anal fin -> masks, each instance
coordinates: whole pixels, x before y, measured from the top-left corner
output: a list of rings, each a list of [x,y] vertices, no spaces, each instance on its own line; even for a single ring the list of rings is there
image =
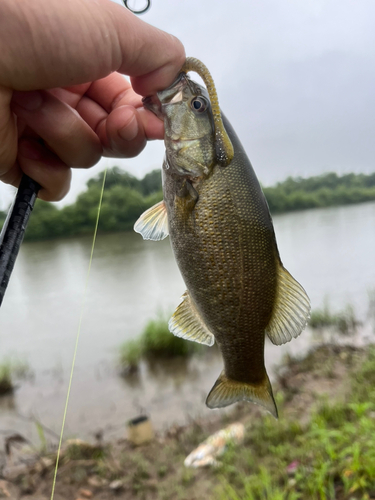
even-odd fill
[[[248,401],[262,406],[276,418],[278,418],[278,413],[271,386],[269,379],[266,373],[262,382],[255,384],[245,383],[233,380],[228,378],[223,371],[215,383],[206,400],[206,404],[210,409],[225,407],[240,401]]]
[[[280,261],[278,271],[278,284],[274,309],[270,321],[265,330],[269,338],[274,344],[279,345],[286,343],[299,336],[305,327],[310,316],[310,310],[311,308],[310,301],[304,289],[290,274],[282,265]]]
[[[201,318],[192,300],[188,291],[186,291],[182,297],[182,301],[176,309],[168,324],[169,329],[175,336],[193,341],[210,346],[214,345],[214,336],[208,329]]]
[[[145,240],[159,241],[165,239],[169,234],[167,212],[165,202],[163,200],[150,208],[143,213],[136,222],[134,226],[135,232],[140,233]]]

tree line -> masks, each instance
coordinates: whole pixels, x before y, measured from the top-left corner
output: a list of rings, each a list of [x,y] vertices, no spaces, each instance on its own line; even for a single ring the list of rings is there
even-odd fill
[[[375,173],[369,174],[356,174],[352,173],[340,176],[333,172],[317,176],[306,178],[299,177],[295,178],[289,177],[284,181],[279,183],[272,187],[262,187],[268,202],[270,210],[272,214],[294,211],[312,208],[334,206],[352,204],[375,200]]]
[[[272,187],[262,187],[272,214],[311,208],[350,204],[375,200],[375,173],[369,175],[352,173],[340,176],[335,173],[329,173],[307,178],[298,177],[294,178],[290,177]],[[162,199],[161,170],[155,170],[147,174],[141,180],[115,167],[108,170],[100,217],[99,232],[130,231],[138,217],[148,208]],[[96,218],[104,172],[96,177],[88,181],[86,191],[80,194],[74,204],[59,209],[53,204],[38,200],[36,204],[25,235],[25,240],[38,240],[92,233]],[[0,227],[5,219],[6,214],[0,211]]]

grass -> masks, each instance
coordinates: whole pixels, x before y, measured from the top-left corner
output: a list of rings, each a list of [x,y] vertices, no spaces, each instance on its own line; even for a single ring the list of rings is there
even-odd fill
[[[168,321],[160,315],[156,320],[150,320],[146,326],[141,338],[143,346],[144,352],[147,356],[156,357],[163,357],[186,356],[198,350],[199,344],[189,341],[184,340],[172,334],[168,328]]]
[[[0,364],[0,396],[12,392],[14,389],[14,379],[23,379],[32,376],[32,374],[27,364],[24,362],[17,360],[5,359]]]
[[[12,379],[12,373],[11,364],[8,362],[3,362],[0,366],[0,395],[6,394],[13,391],[14,387]]]
[[[125,372],[134,371],[137,367],[142,358],[147,359],[160,359],[181,356],[186,357],[201,349],[201,345],[190,341],[184,340],[173,335],[168,328],[168,320],[160,313],[157,318],[149,321],[141,335],[138,339],[127,341],[120,346],[120,366]]]
[[[288,363],[283,376],[290,381],[286,388],[274,387],[280,414],[278,421],[253,405],[242,404],[233,407],[230,414],[222,415],[213,411],[210,419],[196,420],[186,427],[174,427],[165,435],[144,446],[133,448],[130,443],[122,440],[107,447],[97,455],[72,448],[65,454],[58,487],[62,498],[75,498],[78,483],[82,488],[93,477],[105,483],[102,499],[111,497],[107,486],[115,479],[121,479],[127,498],[137,500],[191,500],[195,498],[210,500],[367,500],[375,499],[375,346],[361,348],[329,345],[317,348],[304,359]],[[186,469],[183,464],[185,457],[212,433],[228,425],[229,421],[241,421],[245,426],[245,442],[240,446],[229,444],[225,454],[219,458],[221,465],[213,469]],[[327,379],[323,369],[332,359],[332,376]],[[50,483],[46,479],[42,493],[49,491]],[[291,399],[287,396],[291,388],[296,388]]]
[[[341,311],[333,313],[328,304],[327,301],[321,309],[313,310],[309,321],[309,325],[312,329],[319,330],[327,328],[331,328],[338,333],[344,336],[353,336],[356,332],[361,323],[356,316],[353,306],[347,305],[345,309]]]
[[[308,423],[302,426],[299,421],[284,417],[277,423],[269,417],[251,423],[247,430],[247,437],[243,450],[233,449],[224,456],[220,476],[221,484],[217,493],[219,499],[246,500],[342,500],[369,499],[375,497],[375,347],[372,346],[363,364],[358,364],[351,375],[349,391],[344,400],[329,404],[328,399],[321,399],[314,410]]]
[[[137,370],[141,359],[143,355],[143,348],[142,343],[138,340],[129,340],[120,345],[120,365],[122,369],[125,373],[131,373]]]

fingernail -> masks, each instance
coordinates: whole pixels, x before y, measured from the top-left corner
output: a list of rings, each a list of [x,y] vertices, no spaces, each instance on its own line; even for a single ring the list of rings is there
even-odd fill
[[[12,101],[21,107],[29,111],[33,111],[39,108],[43,102],[43,98],[41,92],[37,91],[24,92],[20,91],[15,91],[13,94]]]
[[[42,159],[42,154],[41,149],[39,145],[33,141],[24,140],[20,142],[19,147],[19,154],[24,157],[33,160],[38,160]]]
[[[118,133],[121,139],[128,141],[132,141],[137,135],[139,131],[138,122],[134,113],[134,112],[130,111],[124,111],[124,115],[126,113],[133,115],[132,116],[129,121],[123,128],[119,129]]]

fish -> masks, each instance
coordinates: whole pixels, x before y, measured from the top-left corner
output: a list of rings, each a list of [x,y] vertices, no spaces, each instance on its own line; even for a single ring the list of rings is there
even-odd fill
[[[166,151],[162,169],[163,201],[148,209],[136,222],[134,228],[145,239],[157,241],[165,238],[169,235],[175,258],[187,288],[168,324],[170,330],[175,336],[211,346],[216,342],[223,358],[224,368],[207,396],[206,405],[210,408],[221,408],[243,400],[260,405],[277,418],[278,413],[270,381],[265,367],[264,354],[266,335],[275,345],[281,345],[299,336],[307,324],[310,313],[310,301],[304,289],[283,266],[279,253],[269,208],[256,175],[243,147],[232,126],[219,107],[215,86],[207,68],[198,59],[189,58],[175,81],[170,87],[144,99],[144,107],[152,111],[164,121]],[[190,79],[188,71],[196,71],[203,78],[206,88]]]

